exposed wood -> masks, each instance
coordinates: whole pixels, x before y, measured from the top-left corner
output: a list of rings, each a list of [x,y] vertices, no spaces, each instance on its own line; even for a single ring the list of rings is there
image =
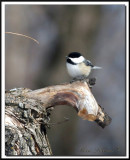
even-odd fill
[[[52,86],[36,90],[25,93],[24,96],[30,98],[40,100],[43,104],[45,108],[47,108],[59,105],[67,105],[65,104],[72,106],[78,112],[78,116],[82,117],[84,120],[95,121],[104,128],[107,125],[111,122],[111,118],[103,111],[101,107],[96,101],[89,87],[87,82],[83,81],[75,81],[77,82],[70,83],[66,83],[59,85]]]
[[[85,120],[93,121],[97,122],[99,126],[103,128],[111,122],[111,118],[107,115],[101,107],[96,101],[86,81],[77,81],[72,83],[66,83],[58,85],[52,86],[32,91],[32,90],[24,88],[19,88],[13,89],[9,91],[6,91],[5,104],[6,105],[5,110],[5,131],[6,135],[5,139],[6,143],[6,155],[52,155],[51,149],[46,133],[46,126],[50,120],[49,115],[49,110],[53,107],[59,105],[69,105],[73,107],[77,111],[78,115]]]

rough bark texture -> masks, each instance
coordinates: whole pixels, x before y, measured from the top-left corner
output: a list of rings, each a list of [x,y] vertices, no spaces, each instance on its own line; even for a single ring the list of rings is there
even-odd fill
[[[51,149],[48,140],[46,133],[46,127],[45,129],[46,124],[49,120],[49,118],[48,114],[40,101],[32,99],[27,98],[21,95],[24,93],[30,91],[29,89],[19,88],[15,89],[13,89],[9,91],[6,91],[5,104],[6,105],[5,112],[5,154],[8,155],[52,155]]]
[[[51,148],[49,144],[48,139],[46,133],[46,127],[50,119],[49,114],[51,107],[58,105],[66,105],[64,104],[70,105],[75,108],[78,113],[78,116],[86,120],[98,122],[96,123],[103,128],[107,125],[110,125],[111,119],[103,110],[98,104],[95,99],[88,85],[85,81],[77,81],[77,82],[61,84],[61,85],[52,86],[32,91],[32,90],[24,88],[20,88],[9,90],[11,91],[6,91],[5,104],[6,104],[5,113],[5,127],[6,155],[52,155]]]

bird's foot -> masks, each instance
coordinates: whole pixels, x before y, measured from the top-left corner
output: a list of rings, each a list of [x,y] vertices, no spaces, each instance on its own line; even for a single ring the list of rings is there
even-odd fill
[[[70,82],[71,83],[75,82],[76,81],[86,81],[87,79],[87,77],[83,75],[82,76],[78,76],[73,78]]]

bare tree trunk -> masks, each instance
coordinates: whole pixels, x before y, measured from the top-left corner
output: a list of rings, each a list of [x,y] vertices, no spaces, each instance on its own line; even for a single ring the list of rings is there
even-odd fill
[[[24,97],[22,94],[30,91],[29,89],[23,88],[17,88],[6,92],[5,102],[6,106],[5,111],[5,147],[6,145],[5,151],[6,155],[52,155],[50,145],[47,138],[45,125],[49,120],[48,114],[40,101]]]
[[[16,88],[9,91],[6,91],[5,102],[6,107],[5,110],[5,150],[6,155],[52,155],[51,148],[47,136],[46,131],[46,127],[50,119],[49,117],[51,109],[51,107],[58,105],[63,105],[67,104],[73,106],[76,110],[81,118],[91,121],[95,121],[103,128],[111,122],[111,118],[106,114],[96,101],[88,85],[85,81],[75,81],[77,82],[63,84],[44,88],[32,91],[26,88]]]

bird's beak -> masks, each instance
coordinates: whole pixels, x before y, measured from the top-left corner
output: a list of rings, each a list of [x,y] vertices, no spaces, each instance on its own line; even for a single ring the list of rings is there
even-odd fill
[[[66,56],[66,60],[68,57],[69,56]]]

